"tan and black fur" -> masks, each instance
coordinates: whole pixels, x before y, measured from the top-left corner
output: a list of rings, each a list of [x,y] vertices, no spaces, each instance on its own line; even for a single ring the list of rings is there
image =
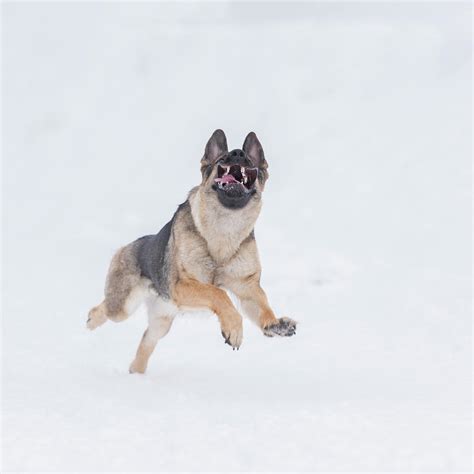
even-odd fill
[[[226,138],[222,130],[216,130],[208,142],[201,164],[202,182],[189,193],[188,200],[179,207],[172,219],[157,235],[145,236],[119,249],[113,258],[107,276],[104,301],[89,312],[87,327],[92,330],[109,320],[117,322],[125,320],[145,301],[148,311],[149,325],[142,338],[135,358],[130,367],[130,372],[144,373],[150,356],[160,338],[167,334],[177,313],[184,310],[209,309],[217,315],[225,342],[238,350],[242,341],[242,318],[225,290],[234,293],[240,301],[245,314],[260,327],[266,336],[290,336],[295,333],[296,323],[288,318],[276,318],[260,285],[261,268],[253,229],[261,208],[261,198],[268,175],[266,162],[261,144],[253,132],[249,133],[241,150],[228,151]],[[236,183],[217,185],[218,170],[234,171],[239,168],[251,174],[255,170],[256,178],[252,185]]]

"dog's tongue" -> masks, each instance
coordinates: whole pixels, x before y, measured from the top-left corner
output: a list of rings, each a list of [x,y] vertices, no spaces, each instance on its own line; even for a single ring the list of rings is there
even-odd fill
[[[234,177],[233,175],[229,174],[228,174],[220,178],[216,178],[215,181],[216,183],[223,184],[238,183],[238,182]]]

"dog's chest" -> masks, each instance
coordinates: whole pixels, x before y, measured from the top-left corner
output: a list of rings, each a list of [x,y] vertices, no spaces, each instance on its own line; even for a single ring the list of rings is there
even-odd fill
[[[248,238],[252,231],[260,207],[250,206],[241,210],[232,210],[226,209],[214,199],[206,199],[206,195],[202,196],[197,193],[190,197],[192,214],[191,218],[196,231],[191,234],[193,242],[186,245],[187,251],[182,255],[186,268],[192,270],[191,274],[200,281],[214,284],[219,280],[221,275],[228,273],[227,269],[231,267],[238,256],[242,243]]]
[[[181,240],[179,248],[180,259],[180,267],[186,276],[202,282],[219,286],[230,279],[237,279],[250,272],[248,268],[251,259],[247,254],[247,249],[248,245],[242,246],[242,242],[236,242],[231,238],[215,238],[207,241],[200,235],[196,233]]]
[[[232,267],[233,262],[238,255],[240,243],[236,243],[230,239],[213,239],[210,241],[206,241],[202,238],[196,237],[192,245],[188,245],[186,250],[181,259],[184,269],[188,275],[204,283],[215,284],[220,275],[227,273],[227,269]]]
[[[229,229],[225,230],[217,230],[214,232],[208,232],[206,238],[209,257],[215,262],[216,266],[223,266],[237,253],[241,243],[245,239],[246,235],[242,232],[238,232],[234,227],[234,231]]]
[[[256,214],[251,207],[240,210],[231,210],[223,208],[221,205],[214,202],[206,206],[200,206],[193,214],[194,221],[199,232],[206,241],[210,257],[219,265],[223,264],[231,258],[238,250],[241,244],[248,236],[252,230],[256,219]]]

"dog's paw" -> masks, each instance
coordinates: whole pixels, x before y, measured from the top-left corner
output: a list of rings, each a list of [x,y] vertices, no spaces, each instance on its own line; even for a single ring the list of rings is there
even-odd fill
[[[107,318],[103,310],[100,305],[96,307],[95,307],[89,312],[88,319],[86,323],[86,325],[89,330],[93,330],[105,323],[107,320]]]
[[[296,325],[297,325],[296,321],[286,317],[282,317],[277,320],[278,321],[265,327],[263,330],[264,335],[268,337],[278,336],[285,337],[290,337],[296,334]]]
[[[132,374],[138,373],[139,374],[144,374],[146,371],[146,364],[141,361],[137,361],[136,358],[131,364],[129,368],[129,373]]]
[[[242,342],[243,336],[243,332],[242,321],[240,320],[232,325],[223,325],[222,328],[221,333],[224,339],[224,342],[229,345],[233,348],[233,350],[237,349],[238,350]]]

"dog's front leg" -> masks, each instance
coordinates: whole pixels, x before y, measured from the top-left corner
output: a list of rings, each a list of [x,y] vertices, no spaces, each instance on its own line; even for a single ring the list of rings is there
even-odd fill
[[[242,318],[232,303],[229,297],[225,291],[213,285],[202,283],[193,279],[184,279],[178,281],[174,287],[173,298],[179,307],[188,307],[197,309],[202,308],[206,308],[210,309],[218,316],[221,327],[221,331],[226,343],[230,345],[236,350],[240,347],[242,340]]]
[[[293,336],[296,332],[296,322],[288,317],[277,318],[269,305],[267,297],[264,291],[261,287],[258,281],[250,282],[247,281],[240,284],[233,284],[231,290],[236,294],[240,301],[243,309],[247,316],[259,326],[267,337],[279,336]]]

